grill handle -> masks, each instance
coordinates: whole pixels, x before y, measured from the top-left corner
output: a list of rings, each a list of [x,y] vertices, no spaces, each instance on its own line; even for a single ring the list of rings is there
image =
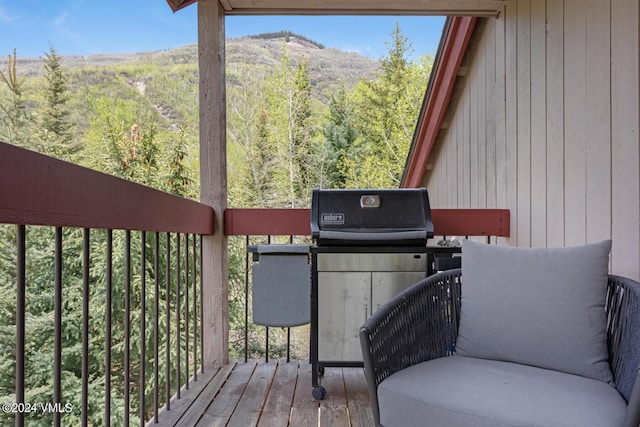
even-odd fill
[[[320,230],[318,236],[321,239],[343,240],[370,241],[413,240],[427,239],[427,231],[425,230],[397,231],[399,232],[358,232],[342,231]]]

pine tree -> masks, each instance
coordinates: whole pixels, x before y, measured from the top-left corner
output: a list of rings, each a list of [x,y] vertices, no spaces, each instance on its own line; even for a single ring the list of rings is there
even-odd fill
[[[358,132],[358,137],[343,164],[341,170],[346,177],[346,185],[356,187],[397,187],[400,183],[403,166],[406,160],[426,83],[428,71],[421,68],[429,61],[418,63],[411,62],[408,58],[411,52],[411,45],[396,23],[396,29],[391,33],[392,41],[388,45],[388,55],[380,59],[381,74],[376,80],[363,80],[357,85],[353,95],[355,106],[355,118],[354,125]]]
[[[180,126],[176,132],[176,136],[173,140],[169,149],[169,154],[168,165],[169,173],[167,179],[167,186],[170,192],[181,197],[190,197],[194,198],[193,188],[194,180],[192,176],[192,172],[186,161],[188,157],[187,148],[187,136],[188,130],[187,126]]]
[[[40,128],[38,135],[40,152],[68,161],[74,161],[81,148],[81,144],[73,142],[73,126],[70,119],[68,79],[61,65],[61,58],[52,46],[49,52],[45,53],[46,57],[44,63],[45,74],[44,97],[45,102],[40,117]]]
[[[18,76],[17,65],[17,54],[14,48],[13,55],[8,55],[7,69],[6,73],[0,71],[0,80],[5,84],[8,89],[8,98],[1,100],[0,107],[2,128],[0,130],[0,139],[11,144],[25,147],[29,147],[29,127],[31,120],[30,116],[27,111],[24,94],[27,89],[26,80],[26,76]]]
[[[357,137],[358,133],[353,124],[353,106],[348,102],[346,89],[342,88],[339,91],[332,95],[329,101],[329,107],[328,116],[322,132],[325,139],[325,153],[323,157],[324,171],[326,178],[325,186],[332,188],[344,188],[346,177],[342,167],[344,161]]]
[[[309,200],[309,194],[315,180],[317,167],[315,148],[313,145],[314,127],[311,121],[312,115],[311,101],[312,91],[307,62],[301,61],[297,66],[293,84],[293,95],[291,103],[291,135],[292,157],[296,174],[292,179],[294,183],[294,194],[297,199],[305,201]]]

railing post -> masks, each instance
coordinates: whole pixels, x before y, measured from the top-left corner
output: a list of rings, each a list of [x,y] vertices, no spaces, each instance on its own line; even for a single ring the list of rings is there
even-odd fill
[[[212,0],[203,0],[198,3],[199,73],[200,77],[199,96],[201,202],[214,208],[214,236],[204,236],[202,249],[203,257],[202,273],[203,277],[203,309],[202,318],[204,359],[202,362],[205,369],[223,365],[228,362],[228,345],[229,327],[228,304],[228,268],[227,239],[224,233],[223,223],[227,200],[226,149],[225,39],[224,10],[220,2]]]

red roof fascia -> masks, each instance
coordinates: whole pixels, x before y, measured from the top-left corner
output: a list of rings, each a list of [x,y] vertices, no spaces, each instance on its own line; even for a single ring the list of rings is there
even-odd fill
[[[176,0],[166,0],[173,12],[175,12],[184,8],[196,2],[198,0],[182,0],[184,1]]]
[[[401,187],[415,188],[420,186],[437,136],[450,102],[459,69],[465,54],[478,17],[453,17],[451,21],[450,27],[445,37],[440,59],[435,65],[436,69],[432,86],[425,100],[425,108],[423,108],[423,116],[419,119],[420,127],[408,161],[407,171]]]

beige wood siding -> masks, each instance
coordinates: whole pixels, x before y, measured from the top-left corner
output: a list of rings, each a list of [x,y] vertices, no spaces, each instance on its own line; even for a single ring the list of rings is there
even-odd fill
[[[452,103],[434,149],[423,184],[429,189],[432,208],[507,208],[511,210],[511,237],[499,243],[533,247],[575,245],[609,238],[613,240],[611,268],[614,273],[640,279],[640,108],[639,39],[640,7],[637,0],[518,0],[507,3],[498,17],[480,20],[464,62]]]

